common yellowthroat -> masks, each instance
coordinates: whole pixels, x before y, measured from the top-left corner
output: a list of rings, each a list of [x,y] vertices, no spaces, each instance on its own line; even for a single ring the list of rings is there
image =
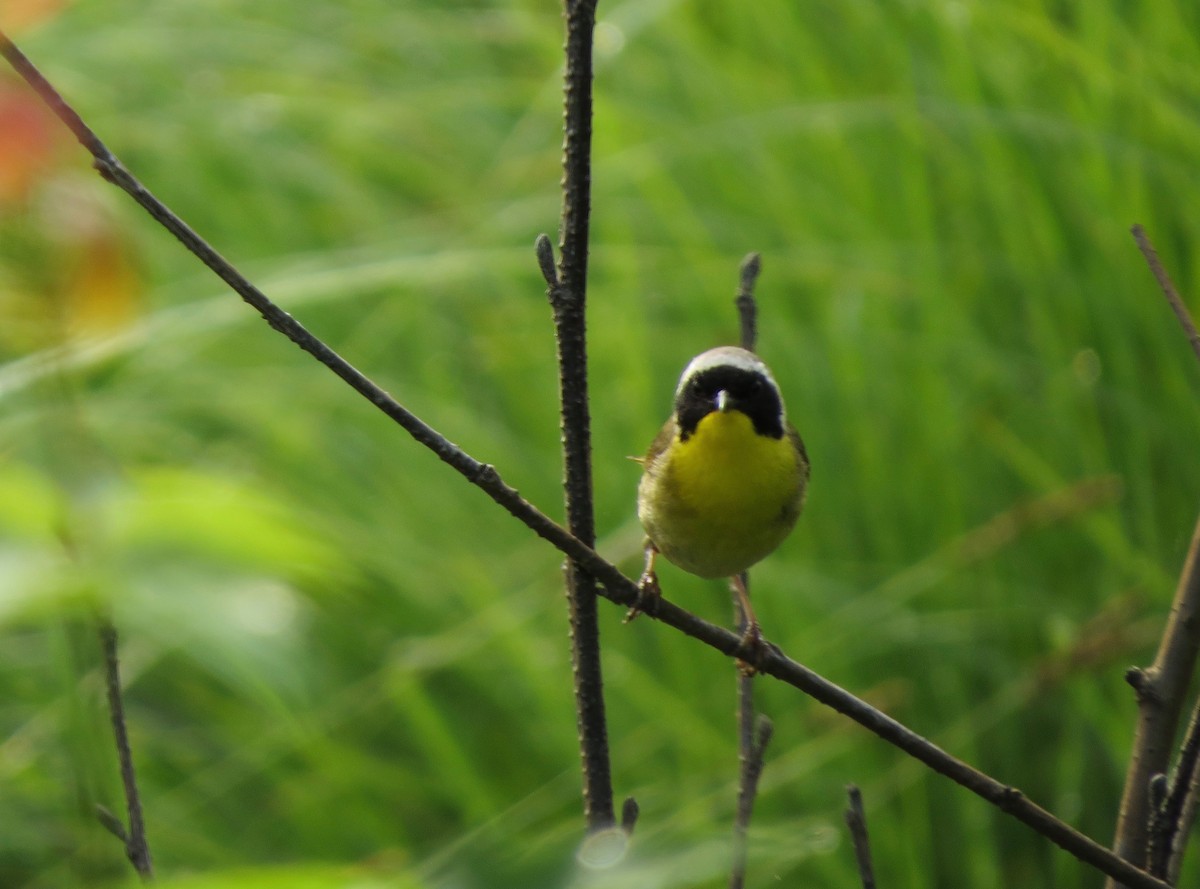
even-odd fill
[[[762,639],[741,574],[776,549],[791,531],[801,511],[810,470],[808,457],[798,432],[787,422],[781,392],[765,363],[755,353],[736,347],[717,347],[695,357],[683,371],[674,396],[674,410],[642,461],[644,472],[638,488],[638,516],[647,534],[645,569],[639,583],[644,594],[659,594],[654,565],[658,553],[684,570],[704,578],[730,577],[739,598],[746,623],[746,640],[756,642]]]

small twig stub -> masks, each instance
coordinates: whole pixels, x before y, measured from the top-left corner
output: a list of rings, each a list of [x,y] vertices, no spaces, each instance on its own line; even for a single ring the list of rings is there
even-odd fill
[[[751,253],[742,262],[739,278],[739,289],[735,302],[738,310],[740,323],[740,346],[749,351],[755,351],[757,342],[757,306],[754,294],[757,279],[761,269],[761,256],[757,253]]]

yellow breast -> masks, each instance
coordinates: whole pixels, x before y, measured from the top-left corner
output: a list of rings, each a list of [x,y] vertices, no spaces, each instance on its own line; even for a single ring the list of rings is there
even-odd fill
[[[795,448],[787,435],[777,439],[757,434],[748,416],[737,410],[707,414],[685,442],[677,436],[672,445],[647,464],[639,489],[639,516],[650,538],[665,557],[685,570],[703,577],[723,577],[742,572],[774,550],[789,533],[799,512],[804,479]]]

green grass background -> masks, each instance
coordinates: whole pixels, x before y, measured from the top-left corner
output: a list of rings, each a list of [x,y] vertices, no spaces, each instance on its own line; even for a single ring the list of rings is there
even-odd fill
[[[1197,513],[1198,367],[1127,232],[1143,222],[1184,294],[1196,295],[1200,141],[1200,13],[1188,3],[631,1],[600,4],[590,302],[595,480],[600,549],[632,574],[639,568],[634,463],[667,413],[677,373],[694,353],[737,337],[732,298],[742,256],[762,252],[760,351],[779,378],[815,466],[808,504],[794,537],[753,573],[756,604],[768,636],[794,656],[1098,838],[1110,840],[1136,711],[1122,671],[1152,657]],[[165,887],[723,887],[736,783],[733,666],[683,637],[603,604],[602,628],[616,795],[636,795],[643,814],[624,865],[592,874],[572,861],[582,827],[560,558],[320,367],[270,330],[70,148],[61,180],[31,207],[4,210],[0,310],[28,312],[41,267],[10,245],[51,239],[46,211],[81,195],[104,210],[135,257],[146,287],[136,323],[79,358],[53,358],[38,338],[5,338],[0,367],[0,885],[33,889],[134,885],[117,843],[94,822],[92,806],[121,807],[90,613],[101,602],[120,625],[131,729],[153,852]],[[557,517],[561,498],[553,337],[532,241],[558,224],[560,12],[553,2],[114,2],[78,4],[18,37],[27,51],[142,180],[280,303],[397,398]],[[1092,887],[1100,878],[1025,828],[791,689],[760,681],[759,705],[776,724],[751,835],[750,886],[857,886],[841,815],[848,781],[863,787],[880,884],[895,887]],[[729,619],[723,588],[664,568],[666,594],[713,620]]]

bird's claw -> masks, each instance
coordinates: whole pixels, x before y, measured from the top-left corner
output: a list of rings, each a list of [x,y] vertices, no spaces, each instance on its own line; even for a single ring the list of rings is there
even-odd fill
[[[637,585],[639,594],[636,602],[627,612],[622,623],[628,623],[649,609],[653,608],[653,604],[663,595],[656,575],[653,571],[647,571],[640,576]]]
[[[752,661],[757,661],[766,648],[773,646],[765,640],[757,621],[751,621],[747,626],[740,642],[740,648],[752,656]],[[749,660],[738,658],[736,662],[737,667],[742,676],[749,678],[755,676],[758,672],[757,666]]]

